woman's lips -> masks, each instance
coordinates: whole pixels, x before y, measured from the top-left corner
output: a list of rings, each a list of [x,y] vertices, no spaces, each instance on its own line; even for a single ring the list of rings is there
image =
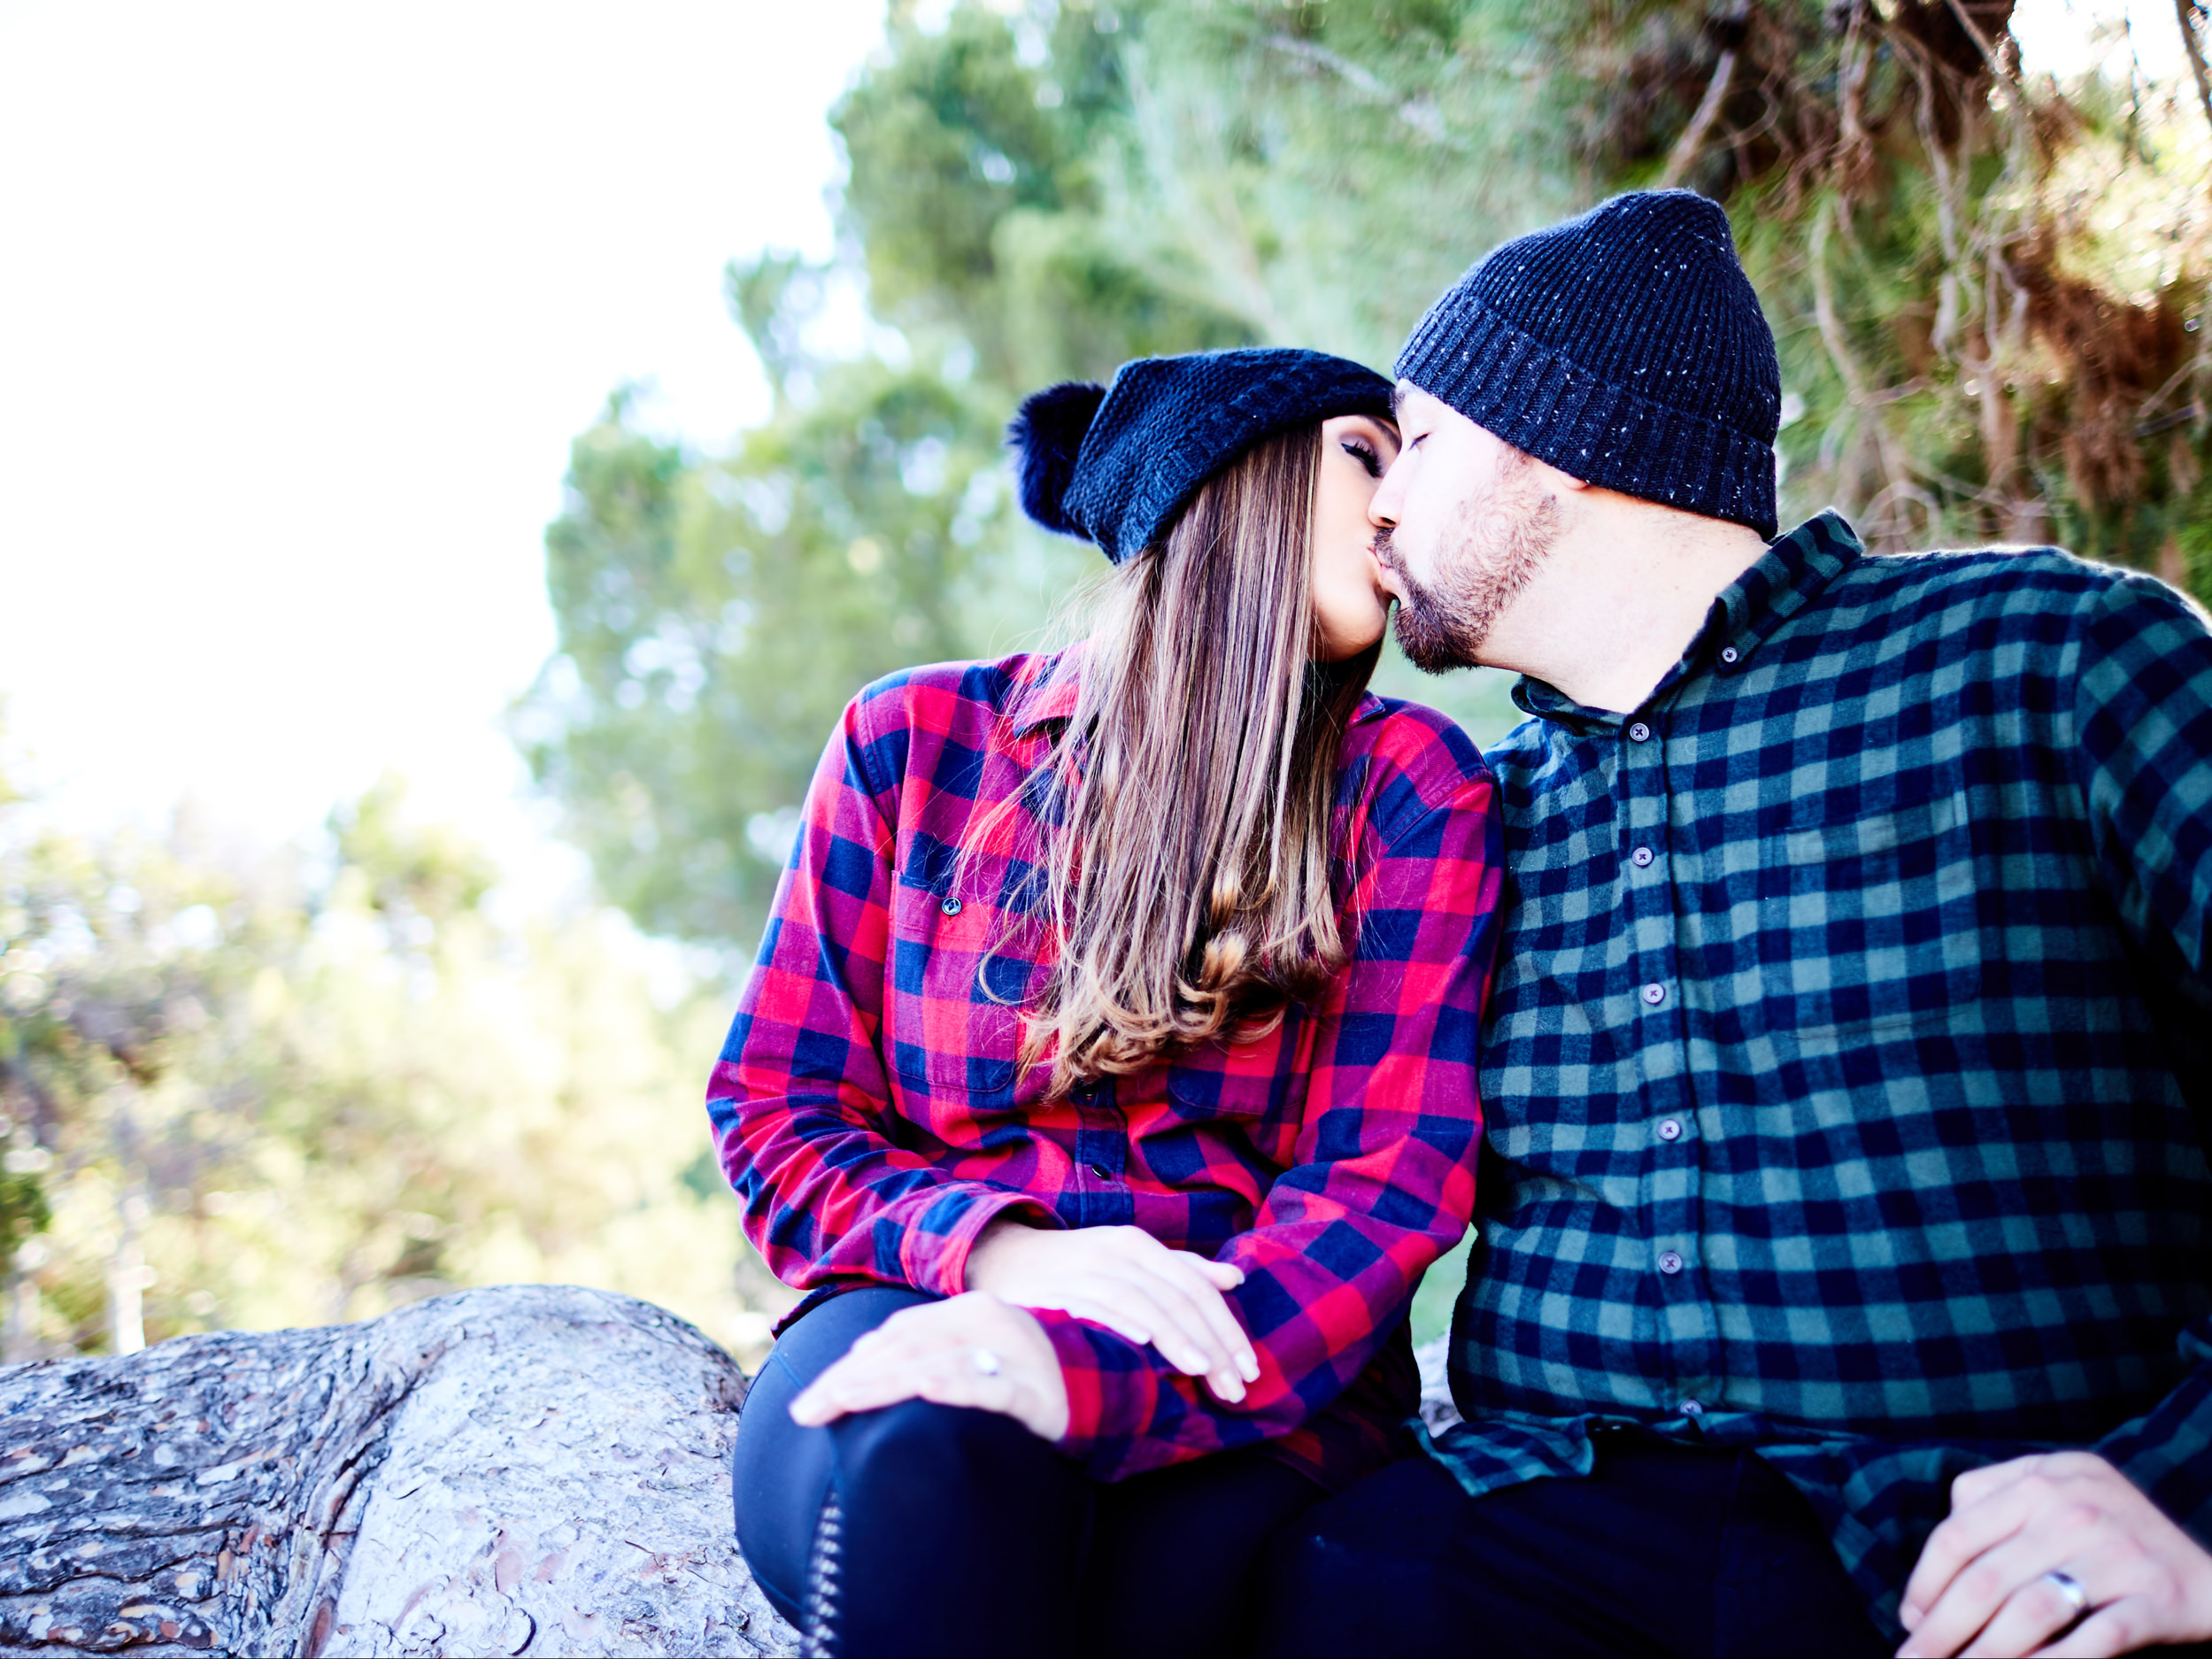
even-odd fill
[[[1371,545],[1368,552],[1373,567],[1375,585],[1379,594],[1389,599],[1403,600],[1405,597],[1397,583],[1396,575],[1390,566],[1376,554]]]

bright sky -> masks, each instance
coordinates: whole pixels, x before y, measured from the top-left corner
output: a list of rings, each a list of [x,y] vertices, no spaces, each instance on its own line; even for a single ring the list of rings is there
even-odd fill
[[[322,5],[0,0],[0,695],[58,809],[81,821],[160,817],[188,792],[221,820],[272,842],[310,827],[390,766],[415,782],[419,809],[463,822],[509,858],[544,858],[543,809],[522,807],[522,773],[497,722],[551,646],[540,536],[558,508],[567,445],[619,382],[651,381],[655,425],[711,445],[763,413],[766,390],[719,292],[724,261],[767,244],[829,249],[824,193],[838,166],[822,115],[878,38],[881,0],[680,0]],[[2116,4],[2023,0],[2018,24],[2031,66],[2066,72],[2126,45],[2093,29]],[[2133,46],[2157,73],[2179,63],[2171,6],[2144,3]]]
[[[653,382],[652,424],[713,444],[766,412],[765,383],[720,294],[724,262],[767,244],[829,251],[825,192],[839,166],[823,114],[880,36],[881,0],[634,0],[634,4],[117,4],[0,0],[0,698],[56,807],[88,822],[129,814],[157,824],[183,793],[261,840],[285,838],[393,766],[413,780],[420,809],[462,821],[510,855],[539,839],[517,797],[523,773],[496,722],[545,658],[554,638],[542,578],[542,529],[559,509],[568,443],[624,380]]]

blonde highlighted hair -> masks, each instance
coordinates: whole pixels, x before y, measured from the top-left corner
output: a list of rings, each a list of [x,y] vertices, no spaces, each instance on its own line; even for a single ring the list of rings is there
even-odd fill
[[[1051,1095],[1101,1075],[1126,1075],[1209,1041],[1264,1037],[1291,1004],[1314,997],[1348,957],[1332,892],[1330,834],[1335,782],[1345,733],[1376,661],[1380,644],[1344,663],[1316,662],[1317,629],[1311,599],[1313,507],[1322,442],[1318,423],[1265,439],[1206,481],[1162,538],[1109,577],[1081,662],[1078,702],[1022,799],[1033,809],[1043,837],[1041,918],[1057,954],[1042,988],[1025,1008],[1025,1061],[1053,1050]]]

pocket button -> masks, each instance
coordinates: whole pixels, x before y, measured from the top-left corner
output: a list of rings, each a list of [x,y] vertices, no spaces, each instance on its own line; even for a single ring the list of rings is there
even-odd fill
[[[948,897],[942,901],[939,907],[942,914],[948,917],[956,916],[962,911],[963,902],[956,897]]]

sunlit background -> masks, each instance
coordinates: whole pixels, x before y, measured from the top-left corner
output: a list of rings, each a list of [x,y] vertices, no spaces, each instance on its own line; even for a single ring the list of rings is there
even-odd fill
[[[1057,0],[391,6],[4,4],[0,3],[0,1208],[8,1357],[135,1345],[186,1330],[358,1317],[458,1285],[543,1277],[599,1284],[665,1302],[747,1355],[788,1298],[741,1246],[698,1101],[815,751],[843,698],[890,666],[1029,643],[1086,565],[1013,513],[995,435],[1021,391],[1139,352],[1280,339],[1386,361],[1430,294],[1492,242],[1622,187],[1682,181],[1726,200],[1784,347],[1786,496],[1800,511],[1838,501],[1885,544],[2051,537],[2204,588],[2206,171],[2212,99],[2169,4],[1625,4],[1545,10],[1495,0]],[[1395,663],[1385,678],[1495,737],[1514,716],[1495,678],[1425,683]]]

